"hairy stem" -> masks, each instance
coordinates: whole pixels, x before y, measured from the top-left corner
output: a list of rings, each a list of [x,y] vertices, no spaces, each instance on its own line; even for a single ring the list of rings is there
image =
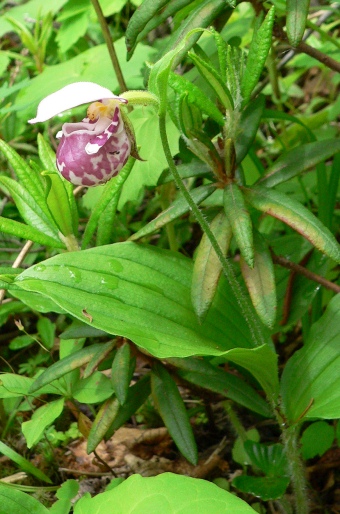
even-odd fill
[[[108,25],[104,16],[100,5],[98,0],[91,0],[99,21],[102,31],[109,53],[111,60],[118,82],[121,93],[127,90],[127,88],[122,72],[112,40]]]
[[[307,492],[307,484],[304,465],[301,456],[299,445],[299,433],[300,425],[295,425],[290,427],[282,427],[282,436],[288,462],[292,485],[294,493],[295,513],[298,514],[307,514],[310,512]]]
[[[210,241],[222,266],[222,270],[228,281],[232,291],[240,307],[243,316],[248,326],[255,346],[259,346],[266,343],[266,339],[261,326],[258,320],[252,311],[249,300],[244,293],[238,281],[231,263],[225,257],[208,223],[183,182],[173,161],[167,137],[166,128],[166,114],[160,114],[159,121],[160,132],[164,153],[178,189],[181,191],[197,221]]]

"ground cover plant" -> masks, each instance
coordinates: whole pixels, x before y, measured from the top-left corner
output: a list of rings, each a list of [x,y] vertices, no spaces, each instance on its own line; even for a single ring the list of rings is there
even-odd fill
[[[339,166],[339,3],[302,0],[239,1],[233,0],[67,0],[48,1],[0,2],[0,68],[3,79],[0,88],[1,293],[0,380],[0,513],[131,513],[338,513],[340,399]]]

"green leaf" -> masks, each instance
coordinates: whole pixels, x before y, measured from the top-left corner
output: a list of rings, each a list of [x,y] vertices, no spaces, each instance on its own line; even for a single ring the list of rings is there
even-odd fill
[[[240,164],[248,152],[254,140],[264,111],[265,101],[265,95],[260,95],[253,101],[242,111],[239,126],[240,131],[237,136],[235,144],[236,158],[236,163]]]
[[[80,37],[82,37],[85,35],[89,25],[90,20],[89,16],[90,12],[90,5],[87,1],[88,4],[87,9],[63,20],[57,32],[56,41],[59,47],[61,53],[65,53],[72,47],[73,47]]]
[[[310,459],[319,456],[321,457],[327,451],[331,448],[334,441],[335,435],[335,431],[333,426],[328,423],[324,421],[318,421],[309,425],[303,432],[300,440],[301,448],[302,455],[305,460]]]
[[[223,115],[211,100],[205,95],[201,89],[181,75],[176,74],[171,72],[169,76],[169,86],[179,95],[187,94],[188,102],[194,105],[201,110],[201,112],[205,114],[212,119],[217,122],[220,126],[224,126],[224,119]]]
[[[9,486],[0,483],[0,514],[22,514],[49,514],[49,511],[38,500],[31,496],[19,490]]]
[[[72,371],[79,368],[88,362],[98,350],[102,347],[102,343],[97,343],[77,351],[58,361],[53,364],[42,373],[35,381],[30,390],[31,393],[36,391],[46,385]]]
[[[120,403],[120,404],[124,404],[127,398],[128,390],[131,377],[130,370],[130,347],[128,343],[124,343],[118,350],[112,363],[111,378],[115,393]]]
[[[278,355],[267,345],[263,345],[258,347],[250,349],[242,348],[235,348],[226,352],[225,355],[226,360],[229,360],[241,366],[250,372],[260,384],[270,400],[275,401],[277,398],[279,390],[278,369]]]
[[[182,512],[186,514],[197,514],[199,511],[206,514],[228,513],[233,514],[255,514],[254,510],[241,499],[210,482],[204,480],[168,473],[163,473],[155,477],[143,477],[139,475],[133,475],[112,490],[102,493],[91,499],[87,496],[78,501],[74,510],[74,514],[87,514],[92,511],[98,514],[106,514],[112,510],[115,514],[126,514],[131,511],[140,514],[149,514],[159,512],[163,514],[174,514]]]
[[[290,480],[288,477],[257,477],[241,475],[233,479],[233,485],[242,492],[261,498],[264,501],[274,500],[282,497],[284,494],[289,484]]]
[[[182,454],[191,464],[196,465],[198,458],[197,447],[188,415],[183,401],[176,384],[168,372],[160,363],[156,363],[153,367],[151,377],[152,393],[156,408],[159,412],[175,443]]]
[[[19,183],[8,177],[0,176],[0,188],[2,184],[10,193],[20,214],[27,224],[53,239],[58,240],[58,230],[52,217],[46,214],[46,208],[41,209],[37,196],[32,197],[22,184]],[[46,205],[45,198],[43,203]]]
[[[271,47],[272,33],[275,15],[275,7],[272,6],[260,27],[256,30],[254,30],[254,35],[250,47],[245,69],[241,83],[241,90],[244,104],[248,103],[252,92],[258,82],[265,64],[269,51]]]
[[[110,426],[106,434],[106,439],[109,439],[114,433],[117,430],[129,420],[144,403],[147,399],[151,393],[150,380],[150,374],[145,375],[132,386],[128,389],[126,401],[123,405],[119,405],[118,410],[116,411]]]
[[[230,92],[220,76],[216,69],[207,62],[191,51],[188,55],[195,65],[197,69],[201,75],[215,92],[219,100],[225,109],[232,111],[234,107],[233,100],[231,96]]]
[[[83,378],[87,378],[93,374],[96,368],[108,357],[115,346],[117,341],[115,339],[101,345],[101,346],[96,353],[92,356],[87,365],[83,373]],[[86,334],[82,337],[99,337],[106,334],[97,330],[92,327],[86,327],[88,328],[92,328],[92,332]],[[66,337],[61,337],[60,335],[60,339],[69,339]],[[80,337],[78,332],[77,337]],[[75,323],[80,323],[76,321]]]
[[[187,203],[184,197],[181,195],[175,200],[174,200],[168,208],[160,213],[159,215],[129,238],[133,241],[150,234],[161,228],[172,221],[189,212],[190,208]],[[206,185],[200,186],[191,191],[191,195],[197,205],[202,202],[214,192],[216,188],[214,184],[210,184]]]
[[[30,240],[40,244],[54,248],[58,248],[65,249],[65,246],[59,238],[55,237],[51,237],[42,232],[36,228],[30,226],[8,218],[0,217],[0,231],[9,234],[13,235],[20,238]]]
[[[224,190],[223,200],[224,202],[224,209],[231,226],[233,234],[240,249],[241,253],[249,267],[253,268],[254,264],[253,232],[252,222],[248,211],[246,207],[243,194],[239,187],[236,183],[230,182],[232,183],[227,184]]]
[[[340,262],[340,247],[333,235],[307,208],[295,200],[280,192],[265,188],[256,187],[251,189],[245,189],[244,191],[246,198],[253,207],[272,216],[281,220],[299,233],[312,243],[319,250],[337,262]]]
[[[138,36],[143,30],[147,24],[156,14],[163,7],[168,3],[167,0],[144,0],[142,4],[134,13],[130,19],[125,33],[125,41],[127,49],[127,61],[131,58],[134,49],[136,45],[136,41]]]
[[[279,477],[288,475],[288,464],[283,445],[279,443],[270,445],[265,444],[249,440],[244,442],[244,447],[251,461],[252,465],[257,467],[267,475]]]
[[[93,452],[104,437],[111,425],[116,416],[119,409],[119,402],[117,398],[113,397],[107,400],[100,408],[96,417],[93,423],[88,437],[87,446],[87,454]]]
[[[18,465],[21,470],[34,476],[40,480],[51,484],[53,482],[43,472],[36,467],[29,461],[24,458],[19,454],[4,443],[0,440],[0,453],[4,455],[10,459]],[[0,511],[4,507],[2,493],[2,485],[0,481],[0,496],[1,502]],[[12,512],[13,514],[17,514],[18,510],[14,511],[6,511],[6,514]],[[29,511],[30,513],[36,511]]]
[[[171,357],[183,357],[193,355],[220,355],[231,348],[241,346],[250,347],[251,335],[228,283],[224,279],[204,322],[200,325],[191,306],[190,296],[192,272],[192,262],[180,254],[150,246],[127,242],[89,249],[81,252],[69,252],[53,257],[26,270],[15,279],[15,286],[27,291],[33,291],[51,299],[76,318],[95,327],[110,333],[128,338],[154,355],[162,358]],[[44,374],[50,374],[49,381],[54,377],[54,366],[62,366],[58,370],[59,377],[69,370],[74,369],[71,360],[66,366],[62,362],[52,365]],[[82,350],[85,354],[74,362],[74,368],[87,362],[94,350],[94,346]]]
[[[23,422],[21,426],[22,432],[27,442],[28,449],[36,444],[41,438],[46,428],[51,425],[56,418],[62,413],[64,405],[64,399],[60,399],[58,400],[52,401],[38,408],[34,413],[30,421]]]
[[[286,5],[286,26],[287,34],[289,42],[293,47],[297,47],[302,40],[309,11],[310,0],[287,0]]]
[[[222,270],[222,266],[206,234],[204,233],[196,253],[192,279],[191,296],[193,307],[199,319],[203,320],[205,315],[209,309],[215,295]],[[222,251],[227,254],[232,234],[230,223],[222,210],[213,220],[210,227],[216,238]]]
[[[212,365],[207,361],[190,358],[182,359],[173,358],[168,361],[178,368],[177,374],[183,379],[200,387],[213,391],[226,397],[265,417],[271,417],[272,413],[266,401],[256,393],[254,389],[238,376],[234,375]]]
[[[275,324],[277,306],[274,267],[272,259],[266,243],[263,239],[260,234],[256,232],[254,239],[254,267],[250,268],[241,255],[241,268],[242,274],[247,286],[251,299],[257,313],[264,324],[271,328]]]
[[[38,320],[37,325],[37,329],[42,342],[47,349],[52,349],[54,342],[56,327],[55,323],[52,323],[50,319],[46,317],[42,317]]]
[[[329,303],[324,315],[311,327],[305,346],[299,350],[288,360],[281,379],[281,392],[284,411],[287,417],[291,422],[303,419],[311,419],[315,418],[334,419],[340,417],[340,376],[338,372],[340,364],[340,335],[339,331],[340,321],[340,295],[336,295]]]
[[[270,188],[290,179],[307,170],[314,167],[319,163],[328,159],[338,152],[340,151],[340,141],[337,139],[329,139],[300,145],[282,156],[269,168],[265,176],[257,182],[263,186]]]
[[[95,371],[90,377],[84,378],[79,379],[76,383],[72,389],[72,397],[76,400],[82,403],[90,404],[102,402],[111,396],[114,392],[111,384],[109,378],[104,375],[98,371]]]

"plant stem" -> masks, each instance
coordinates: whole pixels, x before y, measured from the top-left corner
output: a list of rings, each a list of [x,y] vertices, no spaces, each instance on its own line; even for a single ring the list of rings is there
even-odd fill
[[[230,401],[224,401],[223,404],[228,416],[230,424],[231,424],[236,434],[241,440],[244,443],[248,439],[246,430],[245,429],[239,419]]]
[[[208,223],[183,182],[173,161],[167,137],[166,128],[166,115],[162,113],[159,117],[160,134],[164,152],[170,169],[173,175],[176,184],[186,200],[193,214],[210,241],[222,266],[222,270],[228,281],[232,291],[240,307],[243,316],[248,326],[255,346],[259,346],[266,343],[266,339],[259,321],[253,313],[249,301],[238,282],[237,278],[231,263],[225,257]]]
[[[109,53],[111,60],[118,82],[121,93],[126,91],[127,88],[122,72],[118,59],[111,36],[108,25],[104,16],[100,5],[98,0],[91,0],[99,21],[102,31]]]
[[[299,441],[298,441],[300,426],[296,424],[290,427],[285,427],[281,424],[283,443],[284,443],[294,494],[295,512],[297,514],[309,514],[309,505],[307,493],[307,484],[304,467],[299,446]]]

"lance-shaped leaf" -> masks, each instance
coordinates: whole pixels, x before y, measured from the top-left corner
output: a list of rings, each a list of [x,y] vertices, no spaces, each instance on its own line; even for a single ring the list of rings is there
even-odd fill
[[[225,186],[223,199],[226,216],[229,220],[232,230],[234,236],[241,253],[248,265],[252,268],[254,264],[253,232],[252,222],[246,206],[243,194],[239,187],[236,183],[231,182]]]
[[[42,209],[37,200],[37,196],[33,197],[24,187],[23,185],[8,177],[1,176],[0,179],[0,189],[2,185],[8,190],[13,199],[20,214],[27,224],[31,226],[52,238],[58,239],[58,229],[51,215],[46,213],[46,206]],[[44,204],[46,203],[44,198]]]
[[[172,221],[189,212],[190,209],[185,199],[180,195],[170,206],[145,226],[129,238],[133,241],[139,239],[161,228]],[[212,183],[208,185],[200,186],[192,191],[191,190],[191,195],[197,205],[199,204],[214,192],[216,188]]]
[[[156,407],[159,412],[175,443],[183,455],[191,464],[196,465],[198,457],[196,444],[186,409],[183,401],[176,384],[165,368],[159,362],[153,368],[151,377],[152,393]]]
[[[340,262],[340,247],[332,233],[304,206],[295,200],[280,192],[264,188],[257,187],[245,190],[245,195],[249,203],[255,208],[272,216],[281,220],[298,232],[312,243],[318,249],[337,262]]]
[[[35,228],[25,224],[8,218],[0,217],[0,231],[9,234],[11,234],[19,238],[30,240],[43,245],[49,246],[53,248],[58,248],[65,249],[65,246],[58,237],[51,237],[47,235],[39,230]]]
[[[128,389],[131,377],[130,368],[130,347],[128,343],[124,343],[118,350],[112,363],[111,375],[111,379],[115,392],[120,404],[124,404],[127,398]]]
[[[177,374],[185,380],[198,386],[212,391],[232,400],[261,415],[267,417],[271,417],[272,413],[268,404],[253,388],[238,376],[234,375],[214,366],[207,361],[193,358],[179,359],[174,358],[166,360],[178,368]]]
[[[31,474],[40,480],[52,484],[52,482],[48,476],[30,462],[23,457],[18,453],[1,441],[0,442],[0,454],[4,455],[9,459],[16,463],[20,468],[24,472]],[[4,505],[2,502],[2,498],[0,493],[0,500],[3,509]],[[6,510],[5,512],[16,512],[14,511]]]
[[[63,409],[64,405],[64,399],[62,398],[48,403],[38,408],[34,413],[31,420],[23,422],[21,426],[22,432],[26,439],[28,448],[30,448],[38,442],[41,438],[46,428],[51,425],[56,418],[60,415]]]
[[[215,94],[226,110],[233,110],[234,106],[232,98],[230,92],[220,76],[216,69],[198,55],[190,51],[189,56],[194,63],[196,67],[201,75],[215,92]]]
[[[289,42],[293,47],[297,47],[301,41],[304,33],[306,22],[308,16],[310,0],[287,0],[286,5],[286,10],[287,14],[286,19],[286,26],[287,34]]]
[[[21,491],[9,486],[5,484],[0,484],[0,499],[2,512],[8,514],[13,514],[17,513],[26,514],[50,514],[50,511],[41,503],[35,498]]]
[[[263,186],[270,188],[290,179],[307,170],[328,159],[338,152],[340,151],[340,143],[339,139],[330,139],[328,140],[318,141],[300,145],[282,156],[271,166],[265,176],[257,182]]]
[[[241,268],[242,274],[247,286],[252,302],[259,316],[265,325],[271,328],[275,322],[277,305],[274,268],[271,256],[267,246],[261,235],[255,232],[254,245],[254,267],[250,268],[241,255]]]
[[[187,94],[188,102],[194,105],[202,111],[205,114],[217,122],[220,126],[224,126],[224,118],[222,114],[212,101],[205,95],[201,89],[191,82],[182,76],[171,72],[169,76],[169,85],[177,94],[182,95]]]
[[[190,137],[192,132],[200,131],[202,127],[202,117],[201,110],[196,106],[188,101],[188,93],[183,93],[178,100],[178,119],[181,132],[187,137]]]
[[[247,104],[250,98],[251,93],[258,82],[266,61],[271,46],[273,23],[274,25],[275,10],[274,5],[268,12],[263,22],[259,28],[255,28],[253,38],[251,43],[244,73],[242,79],[241,86],[241,90],[244,104]]]
[[[207,235],[204,233],[197,251],[194,265],[191,292],[192,303],[199,319],[202,320],[207,312],[213,300],[218,284],[222,269],[222,266],[215,252]],[[216,238],[218,243],[226,256],[232,235],[231,227],[229,221],[222,210],[213,220],[210,227]]]
[[[324,314],[311,328],[306,342],[303,348],[299,350],[288,360],[281,379],[281,392],[285,414],[291,423],[298,420],[319,418],[328,419],[335,419],[340,417],[340,376],[339,372],[340,362],[340,296],[338,293],[330,302]]]
[[[117,398],[114,397],[107,400],[101,407],[91,427],[90,432],[88,436],[87,447],[87,453],[93,452],[104,437],[117,413],[119,408],[119,402]]]
[[[237,164],[241,163],[244,158],[247,154],[255,138],[261,119],[264,109],[265,103],[265,99],[264,95],[259,95],[255,100],[248,105],[244,111],[242,111],[239,127],[240,131],[235,143],[236,159]]]
[[[117,430],[129,420],[143,404],[147,399],[151,393],[150,380],[150,374],[147,374],[136,383],[133,386],[129,387],[126,400],[124,404],[119,406],[118,410],[112,421],[110,426],[106,434],[105,439],[108,440],[114,433]]]

